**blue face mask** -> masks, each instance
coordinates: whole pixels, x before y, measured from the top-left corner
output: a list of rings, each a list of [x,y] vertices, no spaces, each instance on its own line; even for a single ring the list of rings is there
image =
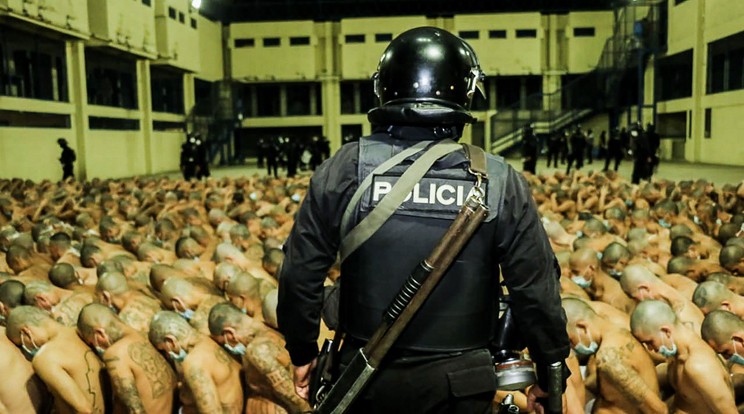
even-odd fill
[[[616,279],[619,279],[622,275],[622,271],[621,271],[614,269],[610,269],[608,272],[608,274],[612,277]]]
[[[191,309],[187,309],[184,311],[177,311],[178,314],[185,319],[189,321],[193,318],[195,312]]]
[[[256,201],[258,197],[257,196],[256,192],[251,192],[249,195],[249,199],[253,201]]]
[[[101,356],[105,353],[105,349],[104,349],[100,347],[96,346],[94,349],[97,355]]]
[[[733,350],[734,348],[734,354],[729,358],[729,362],[740,365],[744,365],[744,357],[743,357],[736,352],[736,344],[732,339]]]
[[[169,358],[175,362],[183,362],[187,356],[187,355],[186,351],[182,348],[181,348],[178,354],[174,353],[173,351],[169,351]]]
[[[580,238],[584,236],[584,235],[583,231],[580,230],[576,232],[577,239],[578,238]]]
[[[584,345],[581,341],[581,336],[577,328],[577,334],[579,337],[579,341],[575,347],[573,348],[576,353],[581,356],[588,356],[592,355],[596,353],[599,345],[594,341],[590,342],[589,346]]]
[[[241,356],[245,355],[246,351],[246,346],[238,341],[238,345],[232,346],[227,343],[224,344],[224,348],[233,355],[237,356]]]
[[[33,359],[36,354],[40,351],[40,347],[37,346],[34,341],[33,338],[29,338],[31,339],[31,343],[34,347],[34,349],[31,349],[26,346],[24,339],[24,335],[22,333],[21,335],[21,347],[23,351],[26,355],[32,359]]]
[[[672,341],[672,345],[671,348],[666,347],[663,343],[663,336],[661,337],[662,341],[662,344],[659,349],[659,353],[666,358],[670,358],[675,356],[677,353],[677,348],[676,344]]]
[[[585,289],[591,286],[591,281],[587,280],[583,275],[572,275],[570,279],[580,287],[584,289]]]
[[[632,199],[629,199],[625,201],[626,206],[630,207],[633,206],[634,202]]]
[[[301,198],[302,197],[298,194],[294,194],[290,197],[293,202],[298,203],[300,202]]]
[[[658,221],[659,225],[663,227],[664,228],[668,229],[672,227],[671,223],[668,222],[663,218]]]
[[[702,224],[701,223],[701,221],[698,216],[693,216],[693,222],[698,225]]]

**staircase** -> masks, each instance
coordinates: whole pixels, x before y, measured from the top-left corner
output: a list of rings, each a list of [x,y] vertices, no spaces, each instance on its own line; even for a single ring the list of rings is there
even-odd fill
[[[232,87],[230,81],[221,81],[213,85],[211,96],[209,100],[198,102],[190,111],[186,118],[187,132],[192,133],[199,133],[205,138],[208,148],[208,162],[212,165],[229,165],[235,163],[236,159],[233,142],[234,133],[239,121],[233,103]]]
[[[523,126],[533,124],[537,135],[552,135],[596,114],[610,113],[610,130],[619,124],[619,114],[629,107],[637,108],[637,121],[642,121],[642,111],[644,107],[644,73],[650,58],[664,49],[666,24],[664,20],[666,4],[665,0],[620,0],[615,3],[613,34],[606,41],[595,69],[575,79],[563,87],[551,93],[538,93],[527,97],[528,107],[541,108],[536,110],[526,110],[524,101],[514,103],[490,118],[492,134],[490,151],[494,154],[502,154],[512,149],[520,143]],[[631,111],[627,112],[630,124]],[[653,107],[655,114],[655,101]]]

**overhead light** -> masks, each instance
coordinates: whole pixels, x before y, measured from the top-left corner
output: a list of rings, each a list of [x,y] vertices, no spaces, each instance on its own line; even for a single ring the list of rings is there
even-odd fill
[[[191,5],[194,9],[198,9],[201,7],[202,1],[203,0],[191,0]]]

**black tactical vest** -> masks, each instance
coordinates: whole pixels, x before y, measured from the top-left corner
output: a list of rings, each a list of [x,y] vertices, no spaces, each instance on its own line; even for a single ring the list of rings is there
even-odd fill
[[[393,216],[367,241],[342,263],[341,313],[344,330],[354,338],[367,341],[379,325],[384,312],[415,266],[427,257],[449,227],[474,184],[476,178],[466,170],[470,163],[462,151],[456,151],[439,160],[419,183]],[[479,348],[487,345],[493,336],[498,300],[499,260],[493,253],[496,219],[503,204],[503,191],[507,165],[502,158],[488,155],[487,196],[489,216],[462,251],[431,295],[396,343],[396,348],[421,351],[448,352]],[[360,182],[380,164],[418,141],[397,140],[384,132],[359,140],[358,178]],[[423,153],[418,153],[381,176],[377,176],[361,199],[351,222],[351,228],[368,214],[412,162]]]

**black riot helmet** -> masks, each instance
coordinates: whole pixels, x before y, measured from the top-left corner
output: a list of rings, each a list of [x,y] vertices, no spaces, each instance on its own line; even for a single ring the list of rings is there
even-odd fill
[[[412,123],[429,124],[462,124],[474,121],[469,111],[474,93],[478,90],[483,94],[482,85],[484,75],[480,68],[478,60],[472,47],[460,38],[444,30],[433,27],[419,27],[405,32],[393,40],[382,55],[377,71],[373,77],[375,92],[380,101],[380,107],[370,111],[370,120],[375,122],[377,118],[397,114],[405,114],[404,119]]]

